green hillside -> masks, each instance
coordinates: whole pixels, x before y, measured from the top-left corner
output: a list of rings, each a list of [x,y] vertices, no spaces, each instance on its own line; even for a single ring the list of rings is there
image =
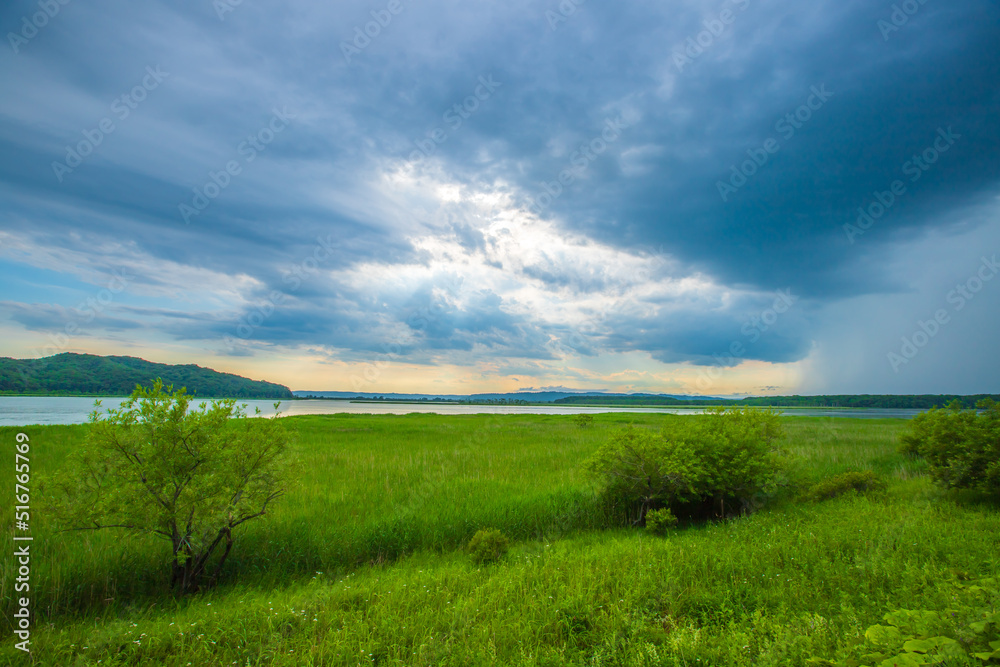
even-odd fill
[[[219,372],[192,364],[174,365],[155,363],[133,357],[64,353],[39,359],[24,359],[0,358],[0,394],[63,395],[129,395],[137,384],[149,385],[153,379],[160,378],[167,384],[187,388],[188,393],[201,397],[258,398],[273,398],[290,399],[294,397],[287,387],[269,382],[252,380],[233,374]]]

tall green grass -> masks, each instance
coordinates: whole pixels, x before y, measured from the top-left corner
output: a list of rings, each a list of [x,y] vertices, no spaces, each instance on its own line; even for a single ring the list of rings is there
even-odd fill
[[[891,607],[946,604],[948,582],[958,576],[996,574],[1000,522],[994,506],[962,503],[938,491],[922,475],[922,465],[895,451],[902,421],[788,417],[784,445],[797,461],[795,482],[802,486],[847,470],[872,470],[891,482],[888,493],[874,497],[850,495],[822,504],[799,503],[796,488],[750,518],[683,528],[664,540],[621,528],[603,511],[579,465],[608,437],[609,430],[630,422],[653,429],[683,415],[605,414],[581,428],[568,416],[311,415],[287,420],[302,465],[297,483],[269,517],[239,533],[225,582],[209,593],[177,601],[166,593],[165,544],[107,533],[56,533],[35,500],[32,587],[38,664],[215,664],[721,664],[800,664],[811,655],[847,654],[865,629]],[[30,427],[34,486],[61,467],[86,433],[82,427]],[[459,548],[482,527],[496,527],[515,540],[511,554],[501,563],[479,569]],[[5,625],[11,622],[13,565],[7,557],[0,562]],[[0,441],[12,442],[16,429],[0,429]]]
[[[250,523],[237,536],[237,545],[225,568],[230,580],[255,581],[266,588],[318,569],[344,569],[387,561],[419,549],[448,551],[465,542],[480,527],[492,524],[517,539],[604,525],[590,490],[576,463],[590,453],[616,420],[582,430],[566,418],[475,415],[450,417],[415,415],[345,415],[298,417],[287,420],[300,466],[292,487],[265,519]],[[130,537],[114,532],[55,533],[37,488],[65,463],[67,454],[85,442],[86,426],[30,427],[34,507],[33,526],[35,556],[33,575],[38,585],[37,609],[43,618],[101,609],[159,595],[167,573],[165,544],[153,538]],[[14,566],[4,561],[0,576],[6,585]],[[4,429],[0,437],[12,442],[17,429]],[[12,599],[4,586],[4,606],[8,609]]]

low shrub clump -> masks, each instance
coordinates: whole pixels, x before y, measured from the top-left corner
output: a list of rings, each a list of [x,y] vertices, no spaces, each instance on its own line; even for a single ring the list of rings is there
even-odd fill
[[[812,486],[806,494],[807,498],[816,502],[830,499],[852,490],[860,492],[881,491],[887,488],[886,483],[875,475],[873,471],[852,471],[828,478]]]
[[[878,624],[868,627],[864,634],[865,642],[855,650],[868,652],[858,657],[863,664],[884,665],[979,664],[1000,660],[1000,617],[995,606],[998,598],[997,579],[983,578],[969,583],[953,582],[952,606],[947,610],[917,610],[899,609],[884,615],[885,625]],[[839,662],[812,658],[808,664],[822,664],[839,667],[859,664],[859,659],[850,659]],[[972,662],[970,656],[981,662]]]
[[[658,535],[665,535],[669,530],[677,525],[678,521],[669,508],[660,508],[662,509],[651,510],[646,513],[645,520],[645,527],[648,532]]]
[[[1000,496],[1000,405],[987,398],[976,406],[981,410],[963,410],[959,401],[954,401],[944,409],[934,409],[916,416],[910,423],[910,430],[901,437],[902,451],[925,458],[932,478],[945,488],[975,489]]]
[[[772,410],[714,408],[705,416],[677,418],[659,433],[630,426],[615,433],[586,464],[587,469],[599,481],[610,504],[624,509],[634,526],[642,523],[650,509],[663,506],[692,515],[725,516],[754,509],[761,500],[776,490],[785,468],[785,457],[775,443],[783,435],[778,413]]]
[[[509,539],[498,529],[480,529],[470,541],[467,548],[473,560],[478,564],[487,564],[495,562],[501,559],[507,554],[509,547]]]

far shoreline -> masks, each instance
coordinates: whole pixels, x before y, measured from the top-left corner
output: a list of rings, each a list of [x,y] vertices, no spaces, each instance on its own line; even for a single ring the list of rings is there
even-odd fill
[[[332,401],[356,404],[389,405],[431,405],[454,406],[505,407],[604,408],[617,409],[637,408],[677,410],[704,410],[710,408],[742,408],[749,407],[761,409],[769,408],[792,411],[803,410],[843,411],[892,410],[925,410],[929,408],[862,407],[854,406],[794,405],[768,405],[764,406],[735,403],[691,404],[598,403],[576,403],[564,404],[552,401],[514,402],[509,403],[484,400],[478,401],[398,399],[374,399],[350,397],[296,396],[290,397],[258,397],[206,396],[194,394],[188,394],[192,399],[201,400],[270,401],[290,402],[311,401]],[[22,393],[0,392],[0,398],[92,398],[96,400],[105,399],[129,399],[130,395],[122,394],[44,393]]]

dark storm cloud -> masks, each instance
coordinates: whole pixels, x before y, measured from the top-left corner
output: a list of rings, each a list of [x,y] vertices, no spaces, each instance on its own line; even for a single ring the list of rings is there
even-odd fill
[[[27,304],[5,301],[0,303],[0,308],[7,312],[10,318],[30,330],[39,332],[64,331],[71,335],[93,335],[97,327],[90,324],[97,314],[96,310],[85,306],[80,308],[68,308],[52,304]],[[143,325],[129,318],[102,316],[99,323],[101,330],[127,330],[139,328]]]
[[[577,81],[590,82],[595,98],[568,119],[578,143],[590,138],[579,122],[582,113],[597,128],[591,110],[620,96],[623,79],[631,79],[632,104],[643,118],[625,131],[620,146],[651,145],[661,150],[646,174],[629,177],[617,170],[614,156],[600,157],[590,166],[594,178],[555,199],[551,211],[582,226],[590,233],[609,242],[664,243],[684,259],[727,281],[774,287],[792,282],[809,294],[830,297],[879,288],[877,275],[860,282],[850,273],[858,255],[847,242],[841,226],[856,219],[855,209],[901,177],[904,163],[933,143],[938,128],[952,128],[963,137],[910,191],[864,240],[872,245],[892,241],[897,230],[938,224],[941,211],[991,195],[998,176],[1000,52],[996,49],[998,9],[989,2],[963,2],[946,5],[928,4],[897,34],[884,41],[876,21],[892,12],[890,5],[825,3],[796,6],[753,3],[703,56],[679,72],[669,61],[671,49],[683,41],[667,38],[668,49],[651,47],[657,31],[635,28],[628,47],[616,49],[628,62],[620,77],[605,76],[606,88],[589,62],[568,58],[582,47],[582,25],[568,23],[558,34],[579,42],[554,53],[564,67],[544,106],[558,109],[558,97]],[[777,139],[781,149],[725,203],[716,187],[769,138]],[[824,87],[833,94],[798,128],[777,122],[806,103],[814,90]],[[636,73],[652,74],[657,63],[671,81],[669,96],[659,97]],[[563,164],[533,158],[535,179],[553,181]],[[617,35],[610,31],[595,48],[610,52]],[[681,13],[679,22],[696,35],[699,26]],[[600,20],[589,7],[573,21]]]
[[[1000,169],[1000,8],[986,0],[927,1],[896,30],[886,31],[893,3],[824,1],[800,4],[748,0],[656,6],[645,3],[584,4],[564,20],[548,15],[559,3],[525,1],[482,6],[452,1],[409,3],[356,52],[345,49],[384,4],[242,3],[220,17],[210,2],[126,3],[68,3],[37,35],[0,55],[0,84],[9,93],[0,104],[0,189],[5,199],[0,225],[44,243],[100,253],[100,239],[127,241],[150,257],[257,281],[247,297],[256,304],[282,293],[288,299],[253,329],[252,340],[267,344],[328,345],[363,356],[408,329],[402,349],[413,355],[482,349],[547,359],[548,333],[563,339],[573,328],[530,322],[494,285],[471,285],[472,300],[440,307],[434,320],[414,328],[414,314],[435,305],[431,284],[397,295],[378,283],[348,289],[328,273],[374,262],[387,266],[430,262],[410,241],[421,233],[451,239],[487,264],[498,266],[478,221],[461,215],[434,223],[424,218],[425,202],[388,201],[394,186],[378,185],[385,171],[403,166],[473,187],[506,187],[526,208],[548,192],[551,202],[538,210],[566,231],[624,249],[666,248],[682,270],[700,272],[720,284],[765,294],[791,287],[804,307],[747,347],[747,358],[781,362],[804,358],[814,337],[808,313],[846,297],[899,290],[906,277],[885,271],[883,259],[902,240],[947,223],[955,213],[994,196]],[[623,315],[608,334],[590,338],[581,353],[646,351],[661,361],[707,363],[744,338],[745,318],[767,303],[664,309],[671,316]],[[607,278],[545,261],[516,269],[541,289],[589,293],[616,289]],[[228,336],[257,306],[240,306],[213,317],[163,317],[162,331],[184,341]],[[907,185],[885,214],[853,241],[843,228],[899,178]],[[958,138],[913,182],[905,164],[934,144],[940,129]],[[16,32],[37,4],[19,0],[0,9],[0,28]],[[68,174],[54,167],[91,136],[102,139]],[[156,86],[133,98],[151,66],[169,73]],[[33,327],[52,315],[13,307],[14,319]],[[767,160],[742,182],[731,169],[764,154]],[[208,205],[186,220],[181,205],[197,207],[199,192]],[[266,134],[275,115],[285,113],[288,126]],[[136,105],[124,119],[118,110],[123,94]],[[95,134],[105,117],[114,121],[114,132]],[[325,240],[331,247],[320,261],[315,253]],[[289,278],[308,267],[310,279]]]

